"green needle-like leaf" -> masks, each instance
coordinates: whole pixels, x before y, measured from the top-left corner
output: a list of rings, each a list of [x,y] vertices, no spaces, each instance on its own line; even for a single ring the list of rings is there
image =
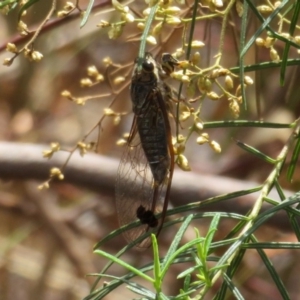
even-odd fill
[[[128,264],[122,260],[104,251],[100,250],[95,250],[94,253],[102,256],[109,259],[115,263],[116,263],[137,275],[138,276],[152,283],[154,283],[154,279],[137,269],[132,266]]]
[[[236,144],[241,148],[252,154],[266,162],[273,164],[277,163],[275,162],[277,161],[264,154],[258,150],[253,147],[250,146],[246,144],[241,142],[242,141],[236,141]]]
[[[84,13],[82,20],[80,24],[80,28],[82,28],[86,23],[92,10],[94,2],[94,0],[90,0],[85,12]]]

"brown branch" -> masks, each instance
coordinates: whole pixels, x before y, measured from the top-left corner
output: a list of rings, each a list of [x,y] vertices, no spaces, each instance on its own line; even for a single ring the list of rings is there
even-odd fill
[[[49,146],[26,144],[6,143],[4,142],[0,144],[0,178],[5,179],[18,179],[25,180],[36,179],[42,181],[47,179],[49,175],[49,171],[51,167],[61,167],[64,163],[68,153],[58,152],[49,160],[42,158],[42,151],[49,148]],[[201,201],[207,198],[240,190],[244,190],[258,186],[260,184],[253,182],[247,182],[222,176],[199,174],[195,172],[185,172],[175,169],[171,191],[171,203],[175,206],[183,205],[192,202]],[[83,157],[75,153],[65,170],[65,182],[80,186],[96,192],[114,197],[114,191],[115,181],[119,160],[106,157],[94,154],[88,154]],[[222,211],[234,213],[246,214],[253,205],[258,193],[253,194],[223,202],[205,207],[205,210],[212,211]],[[269,223],[284,230],[289,229],[289,223],[285,212],[280,212]],[[271,206],[266,204],[263,207],[263,211]],[[270,197],[278,198],[275,193],[270,195]],[[287,197],[291,195],[291,192],[286,192]]]
[[[57,18],[50,21],[40,30],[39,36],[42,34],[47,32],[55,28],[70,22],[74,20],[79,18],[82,12],[81,12],[77,10],[72,13],[66,17],[62,18]],[[29,40],[36,31],[40,25],[37,25],[29,34],[25,36],[21,36],[18,34],[11,38],[6,42],[1,45],[0,46],[0,52],[4,51],[8,42],[15,44],[17,46]],[[105,0],[100,0],[93,6],[93,11],[108,5],[111,4],[111,1]],[[80,29],[78,24],[78,30]]]

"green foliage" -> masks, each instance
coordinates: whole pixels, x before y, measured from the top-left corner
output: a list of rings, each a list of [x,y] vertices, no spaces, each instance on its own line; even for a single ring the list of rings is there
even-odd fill
[[[241,291],[235,280],[235,276],[248,249],[255,249],[272,278],[274,283],[283,299],[289,299],[288,293],[281,279],[264,249],[299,249],[300,243],[290,243],[258,242],[255,233],[266,221],[278,211],[283,210],[287,212],[294,231],[299,240],[299,225],[296,220],[299,211],[291,206],[300,202],[300,193],[286,198],[278,181],[289,151],[293,151],[287,175],[291,181],[298,160],[300,147],[299,136],[300,125],[299,119],[289,124],[272,123],[268,122],[247,120],[230,120],[205,122],[201,121],[203,129],[214,128],[225,128],[250,127],[275,129],[284,128],[291,128],[292,132],[280,154],[274,158],[251,146],[237,140],[237,145],[249,154],[255,156],[274,167],[262,186],[189,204],[169,210],[167,215],[173,215],[186,212],[190,213],[188,217],[177,218],[165,222],[164,229],[179,222],[183,222],[164,258],[159,256],[159,241],[152,235],[153,257],[153,265],[149,264],[137,269],[128,265],[118,257],[135,245],[130,244],[113,257],[100,249],[94,252],[111,260],[98,277],[97,281],[104,276],[113,262],[125,267],[130,272],[122,277],[116,278],[104,287],[98,289],[94,289],[86,299],[101,299],[121,284],[125,282],[130,290],[146,299],[203,299],[216,282],[221,279],[223,283],[213,299],[226,299],[228,291],[237,299],[244,299]],[[293,37],[299,15],[298,2],[286,8],[289,1],[284,0],[265,18],[262,14],[260,9],[251,1],[244,1],[243,8],[239,54],[239,66],[228,68],[230,74],[238,74],[241,85],[240,92],[244,110],[247,108],[246,85],[246,73],[252,71],[259,71],[271,68],[281,68],[280,79],[278,83],[284,84],[286,66],[299,65],[299,59],[289,57],[289,47],[295,47],[299,50],[299,45]],[[251,211],[245,216],[236,214],[216,213],[195,213],[194,209],[235,198],[239,195],[251,194],[259,190],[259,195]],[[281,60],[276,58],[276,51],[272,52],[274,60],[245,66],[244,59],[246,54],[263,33],[272,39],[270,49],[278,41],[285,43],[285,49]],[[182,287],[177,296],[168,296],[163,293],[163,280],[172,264],[185,264],[193,261],[193,266],[187,268],[177,275],[177,279],[183,279]],[[199,218],[212,218],[210,226],[205,236],[201,237],[199,230],[195,228],[196,238],[182,245],[179,244],[190,222]],[[187,60],[191,60],[195,24],[199,19],[196,3],[191,11],[192,19],[186,44],[183,48]],[[239,221],[223,240],[214,242],[214,237],[222,217]],[[290,22],[289,37],[281,33],[281,28],[277,31],[273,29],[272,21],[279,16],[282,20],[292,8],[294,12]],[[197,80],[201,79],[206,70],[200,69],[191,71],[188,66],[182,73],[189,75],[189,84],[193,84]],[[261,23],[252,36],[247,38],[247,26],[250,13],[255,16]],[[224,12],[219,55],[223,53],[222,35],[227,27],[227,17],[233,6],[234,1],[230,1]],[[138,221],[112,233],[97,244],[94,248],[99,248],[109,240],[118,235],[124,230],[138,226]],[[154,292],[130,280],[136,276],[140,276],[153,285]],[[152,14],[144,32],[140,54],[144,52],[150,25],[155,22]],[[210,97],[208,90],[204,91],[200,89],[202,95],[199,106],[192,115],[195,119],[200,117],[202,101],[206,100],[205,96]],[[267,197],[273,187],[277,189],[281,202]],[[191,126],[184,143],[189,139],[192,133],[198,133],[196,124]],[[264,202],[271,203],[273,207],[262,213],[261,208]],[[220,257],[212,255],[216,250],[223,247],[227,249]],[[208,68],[209,72],[220,67],[218,58],[216,63]],[[179,99],[185,83],[181,82],[178,91]],[[153,277],[145,276],[145,271],[153,271]],[[180,118],[180,106],[177,104],[177,117]],[[212,79],[212,84],[219,84]]]
[[[299,24],[300,2],[284,0],[275,4],[268,2],[247,0],[243,2],[233,0],[225,2],[205,0],[193,2],[192,8],[178,3],[179,11],[184,7],[190,13],[186,15],[174,14],[175,8],[167,2],[151,1],[148,14],[139,13],[137,18],[129,8],[117,1],[112,1],[113,7],[119,20],[115,22],[102,21],[99,26],[102,30],[106,30],[110,39],[118,39],[133,24],[140,24],[144,31],[136,33],[140,37],[139,49],[136,56],[141,58],[147,49],[156,50],[156,42],[164,38],[158,30],[183,27],[182,34],[177,36],[180,47],[173,53],[180,61],[180,68],[170,75],[180,83],[176,93],[177,97],[175,119],[177,127],[174,136],[177,158],[176,163],[182,168],[189,166],[184,152],[191,137],[196,134],[198,145],[208,144],[217,154],[221,148],[204,130],[213,128],[231,130],[239,128],[250,128],[275,130],[283,128],[290,129],[290,134],[278,155],[273,157],[256,148],[241,141],[235,143],[248,155],[257,158],[270,166],[271,170],[260,186],[210,198],[170,209],[166,214],[174,218],[165,222],[164,229],[182,223],[165,255],[161,258],[159,240],[152,234],[153,262],[137,269],[120,258],[150,234],[146,233],[137,240],[123,248],[115,255],[98,249],[112,239],[120,236],[122,232],[140,225],[138,221],[112,232],[95,246],[95,253],[109,261],[99,274],[93,274],[96,278],[92,291],[85,299],[102,299],[119,286],[125,283],[131,291],[145,299],[203,299],[221,281],[220,286],[214,294],[214,299],[226,299],[230,293],[235,299],[244,299],[243,292],[237,274],[249,249],[254,249],[268,272],[283,299],[290,299],[287,289],[267,254],[266,249],[300,249],[300,243],[272,242],[260,242],[256,233],[276,212],[285,211],[289,219],[291,227],[298,241],[300,240],[300,230],[298,221],[300,196],[299,192],[287,197],[280,183],[283,168],[287,165],[287,178],[290,183],[294,176],[300,153],[300,121],[299,116],[291,123],[279,123],[261,121],[261,98],[257,92],[255,97],[247,92],[250,85],[260,83],[246,75],[252,72],[259,75],[262,70],[280,69],[279,85],[287,84],[286,79],[287,67],[300,65],[300,59],[292,54],[300,50]],[[205,20],[221,22],[217,53],[207,66],[199,57],[206,44],[195,37],[195,30],[200,22]],[[245,216],[233,213],[217,212],[198,213],[197,209],[231,200],[236,197],[255,193],[256,200],[252,208]],[[224,67],[225,37],[229,27],[229,21],[235,25],[230,28],[239,32],[237,65]],[[182,286],[177,295],[169,296],[164,293],[164,280],[172,265],[181,264],[184,270],[177,274],[177,279],[182,281]],[[38,61],[43,57],[33,50],[33,43],[47,20],[45,19],[26,46],[19,50],[11,44],[7,49],[15,55],[6,61],[6,65],[10,65],[15,57],[24,51],[30,59]],[[203,104],[224,100],[231,116],[222,115],[223,120],[207,120]],[[195,228],[195,238],[183,243],[184,234],[194,220],[211,218],[210,225],[206,233],[201,233]],[[246,54],[259,49],[269,52],[270,60],[245,65]],[[224,219],[235,221],[233,227],[225,237],[217,240],[216,232]],[[82,85],[91,86],[103,82],[103,76],[94,68],[92,74]],[[49,187],[49,182],[54,178],[63,179],[63,169],[71,158],[71,154],[63,167],[52,169],[49,180],[40,187]],[[107,271],[114,263],[129,271],[126,275],[119,277],[108,275]],[[79,150],[82,156],[93,147],[93,143],[85,143],[86,135],[71,151]],[[64,91],[62,95],[80,106],[93,97],[75,98],[69,91]],[[112,117],[119,121],[123,114],[113,111],[110,107],[94,128],[101,128],[101,122],[105,116]],[[95,1],[90,0],[80,25],[84,26],[90,16]],[[253,121],[251,116],[247,119],[249,105],[256,102],[258,121]],[[0,1],[0,8],[14,9],[18,1]],[[61,149],[59,144],[52,144],[51,149],[45,152],[44,156],[48,158]],[[24,11],[35,4],[38,0],[30,0],[19,9],[19,20]],[[240,31],[236,30],[237,24],[229,17],[237,11],[241,19]],[[153,291],[133,281],[137,277],[152,284]],[[180,122],[190,121],[187,133],[180,134]],[[111,278],[110,282],[99,288],[97,286],[101,278]],[[62,16],[67,16],[75,7],[69,6],[62,12]],[[275,190],[280,201],[270,197],[270,190]],[[262,213],[262,206],[266,202],[273,206]],[[256,26],[253,32],[248,31],[250,22]],[[277,45],[281,45],[283,50],[281,55],[278,50]],[[106,60],[107,65],[111,66],[114,62]],[[200,14],[200,6],[206,14]],[[236,120],[242,115],[245,120]],[[22,32],[27,32],[25,25]],[[48,12],[50,16],[54,8]],[[291,152],[291,160],[287,159]],[[152,272],[152,276],[145,273]]]

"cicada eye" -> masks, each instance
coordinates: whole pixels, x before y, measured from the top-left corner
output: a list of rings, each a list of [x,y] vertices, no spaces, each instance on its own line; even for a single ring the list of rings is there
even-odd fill
[[[154,64],[151,62],[146,61],[142,63],[142,67],[145,72],[152,72],[154,69]]]

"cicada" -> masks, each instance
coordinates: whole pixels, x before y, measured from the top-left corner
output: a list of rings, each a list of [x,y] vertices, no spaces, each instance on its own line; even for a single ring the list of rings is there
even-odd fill
[[[134,228],[124,232],[124,237],[128,242],[132,242],[146,232],[150,231],[158,235],[162,227],[167,209],[174,167],[174,153],[172,143],[172,137],[170,124],[168,116],[168,96],[166,92],[168,89],[162,80],[160,74],[164,70],[156,63],[151,54],[147,53],[143,59],[140,58],[136,60],[131,83],[130,91],[134,117],[130,133],[127,142],[118,170],[116,185],[116,202],[117,210],[120,226],[128,224],[138,219],[142,224],[138,227]],[[147,247],[150,243],[150,237],[140,243],[137,247]],[[156,214],[161,212],[161,218],[157,219]]]

